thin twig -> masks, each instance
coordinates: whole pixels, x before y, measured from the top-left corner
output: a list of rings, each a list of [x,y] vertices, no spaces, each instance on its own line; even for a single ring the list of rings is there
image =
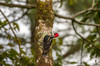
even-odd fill
[[[78,16],[91,10],[91,8],[90,8],[83,10],[77,13],[72,16],[74,18]]]
[[[72,26],[76,34],[82,38],[82,39],[86,41],[94,47],[98,49],[99,51],[100,49],[100,48],[97,47],[91,42],[87,39],[86,39],[77,32],[74,25],[74,22],[72,20]]]
[[[73,20],[75,22],[82,25],[95,26],[100,26],[100,24],[89,24],[84,22],[80,22],[75,19],[76,18],[71,17],[67,17],[56,14],[54,15],[60,18]],[[80,14],[81,14],[81,13],[80,12]]]
[[[1,7],[2,6],[13,7],[25,8],[30,9],[37,7],[35,6],[37,5],[32,4],[34,5],[24,5],[12,4],[4,3],[0,2]]]
[[[16,21],[17,21],[24,17],[28,12],[27,10],[26,12],[22,14],[23,15],[18,18],[10,22],[10,24],[15,22]],[[8,25],[8,23],[4,25],[1,27],[1,28],[7,25]]]
[[[60,18],[69,19],[74,19],[76,17],[89,11],[100,11],[100,8],[91,8],[93,7],[89,8],[85,10],[83,10],[75,14],[71,17],[67,17],[59,15],[55,13],[55,16]]]
[[[84,22],[80,22],[74,19],[72,20],[79,24],[83,25],[94,26],[98,26],[99,28],[100,24],[89,24]]]
[[[100,8],[96,9],[98,8],[91,8],[93,7],[89,8],[85,10],[83,10],[77,13],[72,16],[74,19],[76,17],[89,11],[100,11]]]
[[[17,37],[14,31],[11,26],[9,21],[2,11],[1,10],[0,8],[1,15],[2,14],[8,23],[10,27],[10,28],[13,33],[16,39],[16,37]]]
[[[60,18],[67,19],[74,19],[71,17],[67,17],[60,15],[59,16],[56,12],[55,15],[55,16]]]
[[[1,15],[2,14],[8,23],[10,27],[10,28],[14,35],[17,42],[18,42],[20,53],[20,65],[21,63],[21,57],[22,59],[21,54],[21,44],[18,39],[11,25],[9,21],[5,15],[0,8]]]
[[[22,14],[23,15],[18,18],[10,22],[11,23],[12,23],[19,20],[25,16],[28,12],[27,10],[26,12]]]
[[[94,8],[95,4],[95,0],[92,0],[92,8]]]
[[[67,17],[59,15],[55,13],[55,16],[60,17],[58,18],[69,19],[77,23],[82,25],[95,26],[100,26],[100,24],[90,24],[83,22],[81,22],[75,19],[76,17],[89,11],[100,11],[100,8],[92,8],[97,6],[95,5],[94,4],[95,0],[93,0],[93,6],[85,10],[83,10],[75,14],[71,17]]]

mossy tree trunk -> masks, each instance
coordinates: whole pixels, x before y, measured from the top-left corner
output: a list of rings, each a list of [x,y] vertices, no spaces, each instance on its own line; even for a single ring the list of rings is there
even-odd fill
[[[50,50],[47,56],[45,57],[42,56],[42,50],[43,52],[42,46],[42,42],[45,35],[51,35],[53,25],[54,15],[52,9],[52,0],[37,0],[37,6],[36,10],[37,8],[36,13],[36,24],[35,28],[36,26],[35,31],[34,45],[35,55],[35,62],[36,66],[53,66],[52,53],[50,48]]]

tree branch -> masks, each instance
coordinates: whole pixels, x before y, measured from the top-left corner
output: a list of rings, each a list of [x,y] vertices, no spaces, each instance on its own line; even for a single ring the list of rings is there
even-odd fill
[[[24,5],[12,4],[4,3],[0,2],[1,7],[2,6],[11,7],[15,7],[24,8],[31,9],[36,7],[36,5]]]
[[[21,57],[22,59],[21,54],[21,44],[18,39],[11,25],[9,21],[5,15],[0,8],[1,15],[2,14],[8,23],[10,27],[10,28],[14,35],[17,42],[18,42],[20,53],[20,65],[21,63]]]
[[[77,13],[75,16],[71,17],[67,17],[59,15],[55,13],[55,17],[56,16],[60,18],[73,20],[75,22],[82,25],[95,26],[100,26],[100,24],[89,24],[84,22],[80,22],[75,19],[75,17],[85,12],[87,12],[87,10],[84,10],[84,11]],[[99,9],[94,9],[97,10]]]
[[[74,19],[71,17],[67,17],[60,15],[59,15],[55,13],[55,16],[60,18],[67,19],[72,19],[70,20]]]
[[[19,20],[25,16],[25,15],[29,12],[27,11],[23,13],[22,16],[21,16],[18,18],[10,22],[11,23],[12,23]]]
[[[87,39],[86,39],[77,32],[74,25],[74,22],[72,20],[72,26],[76,34],[82,38],[82,39],[86,41],[90,44],[92,44],[93,47],[98,49],[99,51],[100,49],[100,48],[97,47],[91,42]]]
[[[13,33],[16,39],[17,37],[14,31],[11,26],[9,21],[2,11],[0,10],[1,13],[4,17],[8,23],[10,27],[10,28]]]
[[[75,14],[71,17],[66,17],[59,15],[55,13],[55,16],[60,17],[58,18],[69,19],[77,23],[82,25],[95,26],[99,27],[100,25],[100,24],[89,24],[84,22],[80,22],[75,19],[76,17],[89,11],[100,11],[100,8],[96,9],[98,8],[93,8],[97,6],[98,5],[94,5],[95,1],[95,0],[92,1],[92,6],[89,8],[85,10],[79,12]]]
[[[92,8],[94,8],[95,4],[95,0],[92,0]]]

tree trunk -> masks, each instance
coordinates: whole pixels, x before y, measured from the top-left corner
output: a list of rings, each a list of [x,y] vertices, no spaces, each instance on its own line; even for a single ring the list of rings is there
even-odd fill
[[[51,47],[50,50],[47,56],[45,57],[42,56],[43,49],[42,48],[42,42],[45,35],[51,35],[53,25],[54,15],[52,9],[52,0],[37,0],[37,9],[36,13],[37,11],[36,16],[36,23],[35,28],[36,26],[35,31],[35,37],[33,41],[34,41],[35,56],[35,62],[36,66],[53,66],[52,54]]]

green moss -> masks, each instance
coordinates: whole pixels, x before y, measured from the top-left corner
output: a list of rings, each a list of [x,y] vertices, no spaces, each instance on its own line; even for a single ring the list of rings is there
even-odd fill
[[[47,24],[45,25],[49,27],[54,23],[52,23],[54,18],[52,17],[54,16],[50,16],[53,14],[52,9],[52,4],[49,2],[47,2],[39,1],[37,8],[39,8],[37,10],[38,16],[37,14],[37,19],[41,19],[45,22],[42,23]]]

